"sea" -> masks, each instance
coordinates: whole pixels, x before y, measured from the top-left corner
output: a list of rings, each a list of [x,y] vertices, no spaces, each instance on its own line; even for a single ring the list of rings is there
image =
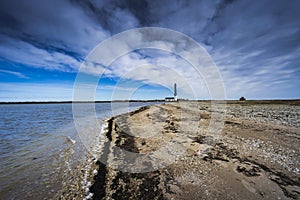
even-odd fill
[[[72,103],[47,103],[43,104],[40,103],[36,104],[0,104],[0,199],[52,199],[59,196],[59,192],[70,183],[77,184],[77,182],[69,179],[75,176],[69,176],[76,171],[84,172],[85,169],[78,169],[90,153],[79,134],[74,121],[74,111]],[[88,118],[91,113],[86,111],[92,108],[95,115],[100,124],[106,119],[115,115],[135,110],[143,106],[158,104],[159,102],[117,102],[113,103],[96,103],[91,105],[90,103],[76,103],[76,115]],[[87,123],[85,128],[89,129],[92,124]],[[99,130],[96,134],[102,134]]]

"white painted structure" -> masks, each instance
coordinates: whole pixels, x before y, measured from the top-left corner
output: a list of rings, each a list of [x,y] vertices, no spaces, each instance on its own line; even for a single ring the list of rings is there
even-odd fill
[[[174,87],[174,97],[165,97],[165,101],[178,101],[177,96],[177,86],[175,82]]]

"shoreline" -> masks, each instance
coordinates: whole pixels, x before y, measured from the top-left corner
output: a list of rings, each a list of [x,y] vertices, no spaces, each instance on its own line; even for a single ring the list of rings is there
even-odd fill
[[[139,179],[146,179],[143,184],[148,185],[147,189],[142,192],[144,195],[138,197],[148,198],[157,198],[158,196],[162,197],[161,193],[156,191],[158,182],[151,180],[153,177],[153,172],[141,173],[132,173],[119,171],[118,169],[111,168],[109,162],[112,153],[114,155],[114,147],[116,146],[125,148],[130,151],[136,151],[136,147],[132,144],[133,140],[133,136],[127,136],[121,132],[120,133],[116,131],[119,127],[116,123],[116,120],[123,117],[132,116],[136,114],[140,113],[154,106],[144,106],[136,110],[126,113],[112,117],[107,120],[108,124],[107,129],[105,133],[106,142],[104,144],[100,158],[96,163],[98,172],[93,178],[94,182],[90,188],[92,194],[92,199],[104,199],[111,198],[115,199],[126,198],[139,198],[136,196],[132,196],[130,191],[122,187],[126,185],[121,186],[117,181],[117,177],[128,178],[130,179],[131,176],[135,177],[139,177]],[[124,142],[121,145],[119,141],[123,139],[131,141],[129,142]],[[135,187],[130,189],[135,190]],[[112,191],[111,188],[115,188]],[[103,163],[108,162],[105,164]]]
[[[146,106],[131,112],[112,117],[108,121],[108,127],[105,135],[105,140],[100,159],[96,163],[97,173],[94,177],[89,191],[94,195],[89,197],[94,199],[143,198],[166,199],[178,198],[182,199],[199,198],[213,199],[218,198],[229,199],[234,198],[255,199],[270,199],[279,197],[283,199],[295,199],[300,197],[299,145],[298,136],[299,127],[261,123],[252,119],[243,119],[230,116],[226,116],[225,123],[222,134],[217,137],[206,132],[204,127],[208,125],[211,114],[208,104],[202,102],[199,109],[195,112],[195,107],[189,102],[185,102],[184,108],[175,103]],[[183,146],[187,149],[184,155],[174,156],[175,160],[166,166],[150,171],[145,169],[154,166],[152,162],[139,161],[138,158],[134,158],[138,165],[132,166],[131,170],[144,168],[145,172],[131,173],[127,171],[129,162],[125,155],[118,154],[117,147],[128,151],[146,154],[157,150],[168,141],[175,141],[179,148]],[[200,126],[200,129],[194,132],[190,128],[194,126]],[[159,130],[149,138],[144,136],[152,133],[156,130]],[[117,169],[120,163],[126,166],[121,170]],[[177,115],[179,110],[183,116],[180,120]],[[196,118],[199,113],[202,119]],[[274,133],[278,138],[273,138]],[[286,163],[291,163],[289,167]]]
[[[107,135],[109,129],[110,123],[114,117],[109,117],[101,119],[101,130],[99,135],[95,139],[99,142],[92,148],[90,153],[86,152],[86,157],[73,171],[72,176],[66,178],[74,181],[71,183],[65,182],[64,186],[57,194],[53,199],[91,199],[95,194],[91,192],[92,184],[96,176],[104,177],[105,175],[104,170],[99,170],[99,164],[102,164],[99,161],[100,152],[105,144],[105,139]],[[130,113],[135,112],[140,109],[148,106],[141,106],[143,107],[136,108],[129,112]],[[127,112],[124,112],[117,115],[116,116],[127,114]],[[97,189],[97,193],[102,193],[101,189]],[[69,184],[72,187],[68,187]]]
[[[93,178],[93,183],[89,189],[92,194],[93,199],[101,199],[105,197],[106,193],[105,191],[107,174],[108,172],[106,168],[106,167],[107,166],[100,161],[98,159],[96,163],[97,173]],[[114,119],[114,117],[112,117],[106,121],[108,125],[107,128],[103,135],[106,138],[111,141],[112,123],[112,122]],[[103,160],[108,160],[106,151],[107,152],[109,148],[109,146],[108,141],[104,141],[104,143],[102,149],[102,154],[100,155],[100,159]]]

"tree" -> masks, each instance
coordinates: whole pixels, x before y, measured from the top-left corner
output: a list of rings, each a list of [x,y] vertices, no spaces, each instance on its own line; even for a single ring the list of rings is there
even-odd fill
[[[246,98],[244,97],[242,97],[238,100],[242,101],[246,101]]]

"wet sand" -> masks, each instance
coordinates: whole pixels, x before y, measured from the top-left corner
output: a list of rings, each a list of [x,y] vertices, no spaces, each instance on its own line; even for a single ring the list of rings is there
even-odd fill
[[[185,102],[157,105],[142,108],[136,111],[118,116],[108,120],[108,128],[102,139],[103,145],[102,152],[99,159],[94,166],[98,172],[91,179],[92,184],[89,190],[90,197],[94,199],[300,199],[300,143],[299,102],[293,101],[290,105],[285,104],[250,102],[232,102],[226,105],[226,111],[212,108],[210,102]],[[213,127],[222,125],[221,129]],[[129,155],[125,152],[135,152]]]

